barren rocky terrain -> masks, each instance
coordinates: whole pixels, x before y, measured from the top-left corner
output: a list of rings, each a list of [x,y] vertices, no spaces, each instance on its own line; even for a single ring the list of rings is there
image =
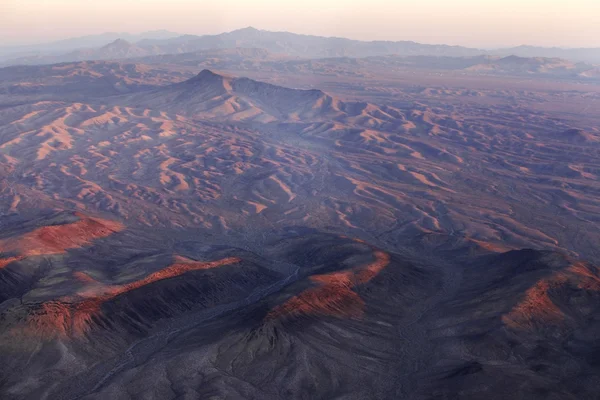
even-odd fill
[[[505,399],[594,399],[599,389],[598,332],[600,237],[600,91],[594,69],[557,60],[508,58],[448,59],[392,57],[293,59],[258,49],[221,49],[182,54],[144,56],[133,61],[88,61],[0,69],[0,355],[0,397],[8,399]]]

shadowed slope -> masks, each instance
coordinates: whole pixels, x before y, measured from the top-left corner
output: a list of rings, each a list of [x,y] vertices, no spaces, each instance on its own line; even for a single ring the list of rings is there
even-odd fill
[[[140,280],[121,285],[104,285],[96,282],[86,285],[83,290],[72,296],[61,298],[56,301],[41,303],[39,310],[33,310],[27,324],[27,332],[46,340],[52,339],[56,337],[79,337],[89,330],[94,318],[100,313],[102,304],[116,297],[162,280],[173,278],[191,271],[205,270],[239,262],[239,258],[232,257],[210,262],[199,262],[177,256],[174,263],[163,269],[153,273]]]
[[[170,257],[167,266],[156,269],[156,263],[167,259],[150,257],[141,264],[123,264],[127,270],[145,266],[155,268],[134,279],[107,284],[98,270],[72,272],[73,293],[46,302],[17,304],[2,315],[1,322],[12,329],[2,340],[13,349],[23,349],[23,355],[8,364],[18,366],[28,362],[44,371],[28,389],[18,385],[22,375],[4,370],[11,393],[31,393],[33,388],[54,398],[88,397],[100,399],[123,393],[143,393],[149,388],[160,393],[197,392],[199,397],[212,396],[274,399],[335,398],[351,392],[350,398],[433,398],[467,390],[470,398],[544,398],[539,391],[546,388],[587,398],[593,384],[581,386],[562,377],[592,376],[598,367],[584,350],[592,347],[597,323],[590,321],[600,305],[598,269],[590,264],[574,262],[556,253],[526,250],[494,254],[467,242],[439,248],[426,256],[407,258],[343,236],[295,232],[264,248],[278,266],[296,266],[297,272],[288,276],[269,273],[261,258],[235,250],[210,248],[200,243],[185,242],[177,246],[184,254],[202,249],[218,255],[216,261],[200,262],[181,256]],[[51,372],[62,371],[71,377],[56,384]],[[451,253],[456,264],[437,259],[437,252],[446,260]],[[566,359],[578,368],[561,367]],[[211,380],[193,378],[210,374]]]
[[[423,373],[419,379],[419,393],[425,398],[437,397],[444,398],[460,392],[467,398],[510,398],[525,399],[554,397],[558,399],[594,399],[597,386],[593,377],[598,375],[598,364],[588,352],[596,347],[596,335],[600,327],[595,317],[600,309],[600,297],[597,292],[599,269],[593,265],[576,262],[558,253],[521,250],[492,256],[485,256],[471,261],[465,269],[461,290],[431,315],[433,323],[431,333],[439,359],[427,373]]]
[[[5,267],[11,263],[17,261],[24,259],[24,256],[16,256],[18,257],[13,257],[1,258],[0,261],[0,269],[4,268]]]

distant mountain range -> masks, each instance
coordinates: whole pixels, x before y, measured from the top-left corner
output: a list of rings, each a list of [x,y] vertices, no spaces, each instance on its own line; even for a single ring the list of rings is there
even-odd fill
[[[53,55],[43,54],[30,55],[10,60],[9,64],[39,65],[44,64],[53,64],[65,62],[84,61],[108,60],[125,59],[150,55],[153,53],[124,39],[118,38],[110,43],[98,48],[88,48],[75,50],[65,54],[51,54]]]
[[[427,70],[454,71],[467,74],[490,75],[503,75],[591,80],[600,79],[600,66],[556,58],[507,56],[496,56],[482,55],[470,57],[424,56],[406,56],[390,55],[359,58],[341,57],[314,59],[301,59],[275,55],[263,49],[237,49],[208,50],[189,53],[149,56],[133,59],[136,63],[160,65],[166,65],[234,71],[256,71],[277,73],[312,74],[360,77],[402,69],[407,70]]]
[[[189,78],[194,70],[207,69],[236,74],[253,72],[258,73],[308,75],[355,78],[365,78],[383,74],[393,74],[399,71],[425,71],[466,75],[491,76],[511,76],[529,78],[544,78],[593,82],[600,81],[600,66],[581,62],[577,62],[556,58],[482,55],[465,57],[435,56],[408,56],[388,55],[359,58],[343,57],[308,59],[275,54],[263,49],[251,48],[230,48],[202,50],[188,53],[151,55],[142,47],[120,39],[97,50],[78,50],[70,53],[66,56],[46,56],[47,63],[38,65],[32,64],[27,67],[28,73],[45,73],[46,69],[65,64],[75,67],[80,64],[84,71],[87,64],[94,65],[104,71],[131,71],[125,74],[127,83],[117,90],[127,94],[136,77],[145,75],[144,71],[150,70],[155,71],[162,70],[161,75],[169,76],[169,72],[179,68],[179,78]],[[21,65],[14,65],[3,70],[5,76],[20,75],[25,66]],[[90,75],[87,72],[80,72],[78,80]],[[37,90],[34,86],[16,90]]]
[[[76,61],[118,59],[169,54],[177,54],[217,49],[247,48],[265,50],[271,53],[290,57],[310,59],[338,57],[351,57],[358,58],[389,55],[402,56],[471,57],[482,55],[559,58],[579,62],[600,63],[600,48],[577,49],[548,48],[529,46],[521,46],[507,49],[487,50],[457,46],[422,44],[410,41],[361,41],[342,38],[303,35],[286,32],[270,32],[250,27],[216,35],[185,35],[181,36],[171,32],[159,31],[136,35],[114,33],[71,39],[43,45],[6,48],[0,48],[0,63],[5,65],[30,64],[45,64]]]
[[[492,53],[499,55],[513,55],[523,57],[535,57],[558,58],[591,63],[600,63],[600,48],[564,48],[552,47],[552,48],[532,46],[523,45],[521,46],[504,49],[493,50]]]
[[[231,32],[217,35],[201,36],[186,36],[164,40],[145,40],[139,44],[143,46],[153,46],[165,53],[176,53],[210,49],[240,47],[264,49],[274,53],[297,57],[308,58],[338,57],[342,56],[355,57],[362,57],[387,54],[414,55],[422,54],[431,55],[464,56],[481,54],[482,50],[458,46],[420,44],[412,41],[373,41],[369,42],[332,37],[325,37],[297,34],[286,32],[270,32],[249,27]]]
[[[61,55],[83,49],[90,50],[94,48],[105,46],[109,43],[120,39],[133,43],[148,39],[157,40],[164,40],[175,37],[179,37],[180,34],[164,30],[157,30],[136,34],[132,34],[124,32],[111,32],[95,35],[91,35],[61,40],[53,42],[27,45],[4,46],[0,46],[0,58],[10,58],[10,59],[36,56],[41,60],[42,56]]]
[[[364,68],[400,68],[423,69],[433,69],[453,71],[459,71],[470,74],[499,75],[528,76],[591,80],[600,79],[600,68],[596,65],[580,62],[575,62],[559,58],[507,56],[494,56],[483,55],[474,57],[441,57],[421,56],[405,57],[391,56],[369,57],[357,61]]]

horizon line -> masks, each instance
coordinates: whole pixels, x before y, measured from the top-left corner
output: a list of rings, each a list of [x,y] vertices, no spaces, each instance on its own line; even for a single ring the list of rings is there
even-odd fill
[[[202,37],[223,35],[245,30],[254,30],[260,32],[291,34],[301,36],[306,36],[330,39],[337,39],[370,43],[384,42],[395,43],[407,42],[425,45],[438,46],[459,47],[478,50],[492,50],[509,49],[523,47],[531,47],[547,49],[577,50],[600,49],[600,45],[593,47],[578,47],[550,46],[538,45],[523,43],[519,45],[479,46],[471,46],[459,44],[450,44],[439,42],[426,42],[402,39],[400,40],[373,40],[357,39],[341,36],[330,36],[305,33],[300,33],[288,31],[261,29],[250,25],[230,30],[222,31],[219,33],[207,33],[201,34],[177,32],[162,28],[139,31],[106,31],[98,33],[88,33],[75,36],[68,36],[47,41],[35,41],[18,44],[12,44],[0,46],[0,49],[4,49],[44,45],[58,43],[71,40],[95,37],[106,35],[140,35],[163,32],[175,35],[171,39],[187,36]],[[168,39],[148,39],[151,40],[170,40]],[[120,39],[129,41],[119,36],[116,40]]]

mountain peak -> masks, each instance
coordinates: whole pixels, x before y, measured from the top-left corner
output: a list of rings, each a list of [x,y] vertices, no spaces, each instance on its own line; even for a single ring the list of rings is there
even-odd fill
[[[205,69],[201,71],[196,77],[201,78],[211,77],[215,77],[222,76],[208,69]]]
[[[165,109],[183,115],[229,121],[252,121],[268,123],[278,121],[322,120],[326,116],[347,114],[345,110],[347,107],[352,113],[361,112],[354,110],[365,106],[357,105],[347,105],[317,89],[308,90],[278,86],[270,83],[258,81],[249,78],[226,75],[205,69],[190,79],[157,89],[149,97],[144,91],[131,100],[138,106],[149,106],[156,107],[157,103],[164,104]]]
[[[202,81],[204,82],[222,80],[228,77],[224,75],[214,72],[213,71],[208,69],[204,69],[194,77],[190,79],[189,78],[189,82],[198,82]]]
[[[108,48],[127,48],[132,46],[132,43],[131,43],[124,39],[120,38],[119,38],[103,47]]]
[[[217,85],[219,87],[230,87],[227,83],[231,81],[231,77],[214,72],[208,69],[203,69],[200,73],[184,82],[183,84],[198,86],[207,86],[216,87],[213,85]]]
[[[242,34],[247,35],[256,34],[261,32],[260,30],[255,28],[251,26],[248,26],[248,27],[235,30],[230,33],[235,34]]]

